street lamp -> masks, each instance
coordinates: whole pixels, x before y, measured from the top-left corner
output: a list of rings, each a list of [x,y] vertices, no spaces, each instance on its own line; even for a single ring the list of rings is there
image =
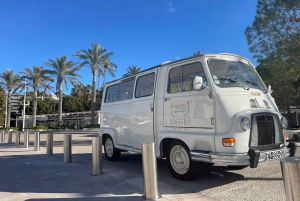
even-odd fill
[[[7,93],[5,93],[6,100],[6,104],[5,117],[5,129],[7,126],[7,109],[8,111],[7,104]]]
[[[26,102],[26,79],[25,77],[25,82],[24,89],[25,87],[24,91],[24,95],[23,106],[23,112],[22,117],[23,115],[22,131],[24,131],[25,123],[25,113],[26,105],[30,105],[29,104],[29,102],[26,104],[25,100]]]

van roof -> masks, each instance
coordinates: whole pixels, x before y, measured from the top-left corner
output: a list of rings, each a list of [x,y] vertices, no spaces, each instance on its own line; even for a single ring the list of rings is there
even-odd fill
[[[111,82],[106,82],[105,85],[107,84],[121,80],[127,80],[133,77],[134,77],[139,74],[150,70],[164,66],[168,64],[173,64],[179,62],[180,62],[191,59],[192,58],[202,57],[207,56],[214,57],[218,56],[223,57],[229,56],[243,59],[247,61],[251,66],[253,64],[247,59],[238,55],[231,54],[227,53],[213,54],[207,53],[209,54],[205,54],[195,55],[185,58],[173,61],[167,62],[163,62],[163,63],[146,69],[138,72],[138,73],[133,74],[129,76],[122,77],[118,79],[110,81]]]

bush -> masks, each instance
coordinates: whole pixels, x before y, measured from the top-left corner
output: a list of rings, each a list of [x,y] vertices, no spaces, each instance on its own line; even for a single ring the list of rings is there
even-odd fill
[[[50,126],[47,128],[52,129],[74,129],[74,127],[65,125],[60,125],[62,126]]]
[[[80,128],[100,128],[100,124],[86,124],[88,125],[84,125]]]
[[[29,127],[24,128],[27,129],[34,129],[43,130],[47,130],[48,128],[49,127],[45,126],[39,125],[41,126]]]
[[[17,130],[15,131],[20,130],[16,127],[3,127],[5,128],[1,128],[1,130]]]

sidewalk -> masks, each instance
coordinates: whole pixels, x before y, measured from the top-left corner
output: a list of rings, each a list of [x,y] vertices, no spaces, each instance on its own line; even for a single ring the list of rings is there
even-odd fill
[[[127,201],[141,200],[143,193],[143,178],[141,160],[141,155],[137,154],[126,153],[122,154],[122,158],[126,160],[121,163],[116,163],[107,161],[103,153],[103,175],[94,176],[90,175],[92,171],[91,138],[83,136],[74,136],[72,140],[72,163],[63,163],[63,135],[55,135],[54,140],[54,156],[46,156],[45,139],[47,135],[41,135],[41,151],[37,152],[33,150],[33,144],[27,149],[23,147],[22,140],[19,148],[12,144],[0,143],[0,198],[2,201],[39,200],[51,200],[56,201],[61,200],[65,201],[72,200],[93,200],[106,200],[110,201],[117,200],[129,200]],[[211,199],[198,193],[187,193],[175,184],[165,183],[159,180],[159,191],[162,196],[161,201],[190,200],[210,201]],[[133,161],[139,164],[135,169],[122,168],[122,166]],[[130,156],[130,160],[125,159]],[[15,138],[13,136],[13,144]]]

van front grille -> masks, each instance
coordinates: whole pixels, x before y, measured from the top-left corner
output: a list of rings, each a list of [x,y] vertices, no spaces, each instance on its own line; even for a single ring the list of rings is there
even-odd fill
[[[278,119],[277,115],[269,114],[256,114],[252,115],[252,121],[250,140],[250,147],[252,148],[256,148],[260,150],[264,150],[274,148],[280,147],[280,144],[284,143],[283,142],[283,140],[282,129]]]

